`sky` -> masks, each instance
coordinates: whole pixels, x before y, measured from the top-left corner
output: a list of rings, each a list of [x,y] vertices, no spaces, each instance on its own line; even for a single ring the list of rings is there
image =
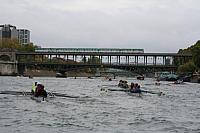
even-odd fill
[[[200,38],[200,0],[31,0],[0,0],[0,24],[8,24],[15,25],[18,29],[23,28],[31,31],[31,42],[39,46],[44,47],[81,48],[133,48],[131,49],[139,48],[144,49],[145,52],[176,52],[181,48],[186,48],[196,43]]]

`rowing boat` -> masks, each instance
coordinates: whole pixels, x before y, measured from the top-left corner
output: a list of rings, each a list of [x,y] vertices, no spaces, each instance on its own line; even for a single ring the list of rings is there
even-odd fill
[[[51,97],[49,98],[54,97],[59,97],[74,98],[90,98],[87,96],[83,97],[79,96],[73,96],[65,94],[57,93],[47,92],[47,97]],[[0,91],[0,94],[4,94],[17,95],[28,96],[32,96],[32,93],[31,92],[19,91]]]
[[[48,101],[47,98],[42,97],[38,96],[40,97],[31,96],[30,98],[33,100],[35,100],[37,102],[43,102]]]
[[[134,94],[148,93],[152,94],[156,94],[160,96],[162,95],[166,95],[162,92],[158,92],[146,90],[141,90],[141,92],[140,93],[138,92],[133,92],[128,89],[113,89],[107,88],[109,89],[102,88],[101,91],[121,91],[126,92],[132,94],[130,93]]]

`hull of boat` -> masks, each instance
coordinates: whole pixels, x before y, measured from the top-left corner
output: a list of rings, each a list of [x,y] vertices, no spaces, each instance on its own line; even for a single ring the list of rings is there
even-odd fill
[[[138,80],[144,80],[144,77],[137,77]]]
[[[39,97],[31,96],[31,99],[36,101],[37,102],[42,102],[47,101],[47,99],[43,97]]]

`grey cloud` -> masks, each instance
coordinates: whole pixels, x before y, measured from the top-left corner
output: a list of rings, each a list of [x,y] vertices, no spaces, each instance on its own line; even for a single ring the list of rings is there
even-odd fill
[[[196,42],[199,38],[200,32],[199,28],[200,18],[198,5],[200,4],[200,1],[196,0],[150,0],[69,0],[61,0],[57,1],[51,0],[33,0],[35,1],[23,0],[19,1],[15,0],[0,0],[0,23],[3,24],[10,23],[20,28],[26,28],[31,30],[31,34],[32,40],[35,44],[47,47],[93,47],[126,48],[143,48],[148,52],[177,52],[179,48],[184,48]]]

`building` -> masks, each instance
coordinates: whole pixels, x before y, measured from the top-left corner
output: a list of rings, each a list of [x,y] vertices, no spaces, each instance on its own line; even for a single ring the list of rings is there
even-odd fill
[[[4,24],[6,25],[0,25],[0,40],[4,38],[12,39],[16,38],[14,39],[18,39],[19,43],[22,44],[26,44],[30,43],[30,31],[26,29],[16,29],[16,26],[13,26],[9,24]]]
[[[26,44],[30,43],[30,31],[26,29],[20,29],[16,30],[18,31],[18,40],[20,44]]]
[[[5,38],[15,39],[13,38],[18,39],[18,32],[15,26],[13,26],[9,24],[7,25],[8,24],[4,25],[0,25],[0,39]]]

